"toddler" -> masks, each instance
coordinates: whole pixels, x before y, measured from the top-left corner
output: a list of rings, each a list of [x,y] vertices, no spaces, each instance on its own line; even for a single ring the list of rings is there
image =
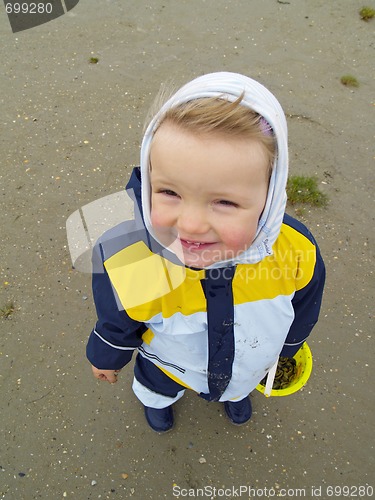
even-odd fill
[[[241,74],[218,72],[199,77],[184,86],[162,106],[147,128],[141,147],[141,166],[133,170],[127,189],[134,200],[136,216],[104,234],[95,246],[93,258],[93,291],[98,320],[88,342],[87,353],[95,378],[115,383],[119,372],[131,359],[133,351],[137,350],[132,389],[143,405],[147,422],[156,432],[166,432],[174,426],[174,415],[172,406],[189,388],[208,401],[221,402],[230,421],[238,426],[250,420],[252,410],[249,395],[281,356],[292,357],[304,343],[318,319],[325,278],[324,265],[314,238],[304,225],[285,213],[288,163],[287,126],[282,108],[274,96],[261,84]]]

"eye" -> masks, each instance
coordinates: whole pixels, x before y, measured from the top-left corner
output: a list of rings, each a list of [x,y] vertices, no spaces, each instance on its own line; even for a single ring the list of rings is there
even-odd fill
[[[161,189],[157,191],[159,192],[157,193],[162,194],[173,197],[177,197],[178,196],[177,193],[172,190],[168,189]]]
[[[217,202],[219,205],[233,207],[238,207],[238,204],[234,202],[227,200],[218,200],[218,202]]]

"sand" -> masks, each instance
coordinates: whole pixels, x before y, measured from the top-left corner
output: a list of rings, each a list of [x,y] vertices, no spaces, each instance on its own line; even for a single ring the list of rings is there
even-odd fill
[[[0,497],[9,500],[127,498],[145,499],[189,497],[228,498],[270,498],[274,496],[315,498],[344,497],[346,492],[367,498],[374,484],[373,416],[374,412],[373,340],[374,266],[374,21],[363,22],[357,13],[363,2],[355,0],[289,0],[194,0],[114,1],[81,0],[75,8],[58,19],[26,31],[12,33],[4,9],[0,13],[0,39],[2,59],[0,82],[1,211],[2,215],[0,307],[14,300],[15,312],[7,319],[1,319],[0,346]],[[134,165],[138,165],[140,140],[147,110],[162,82],[173,80],[177,86],[202,73],[220,70],[240,71],[262,82],[278,97],[289,119],[291,174],[314,175],[331,202],[326,208],[306,208],[302,218],[318,240],[327,268],[327,283],[321,317],[309,341],[314,360],[313,374],[304,389],[286,398],[266,398],[258,392],[252,394],[254,414],[250,424],[236,428],[225,418],[221,404],[209,404],[190,392],[176,406],[176,428],[162,437],[148,429],[141,408],[131,390],[132,366],[125,367],[115,387],[95,381],[85,357],[85,344],[95,320],[89,275],[72,269],[65,229],[66,218],[85,204],[122,190]],[[339,81],[343,74],[352,74],[360,81],[357,88],[344,87]],[[89,62],[91,57],[99,58],[96,65]]]

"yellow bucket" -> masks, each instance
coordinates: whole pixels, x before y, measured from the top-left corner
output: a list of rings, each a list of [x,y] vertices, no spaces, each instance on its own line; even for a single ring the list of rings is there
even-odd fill
[[[306,342],[302,346],[297,352],[294,357],[296,361],[296,366],[297,372],[295,377],[289,386],[285,388],[281,389],[272,389],[270,395],[271,396],[287,396],[292,394],[296,392],[302,388],[306,383],[311,375],[313,363],[312,360],[312,354],[310,349]],[[258,384],[255,389],[264,394],[265,388],[262,384]]]

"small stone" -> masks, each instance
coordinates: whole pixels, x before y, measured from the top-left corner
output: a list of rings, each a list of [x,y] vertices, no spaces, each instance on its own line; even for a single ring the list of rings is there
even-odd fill
[[[126,473],[122,473],[121,476],[123,479],[127,479],[128,478],[128,474]]]
[[[21,472],[18,473],[19,477],[24,477],[27,475],[25,473]]]
[[[204,457],[200,457],[202,458],[199,458],[199,463],[201,463],[202,464],[207,462],[205,458]]]
[[[91,482],[92,487],[93,485],[94,487],[97,483],[97,481],[93,480]]]

